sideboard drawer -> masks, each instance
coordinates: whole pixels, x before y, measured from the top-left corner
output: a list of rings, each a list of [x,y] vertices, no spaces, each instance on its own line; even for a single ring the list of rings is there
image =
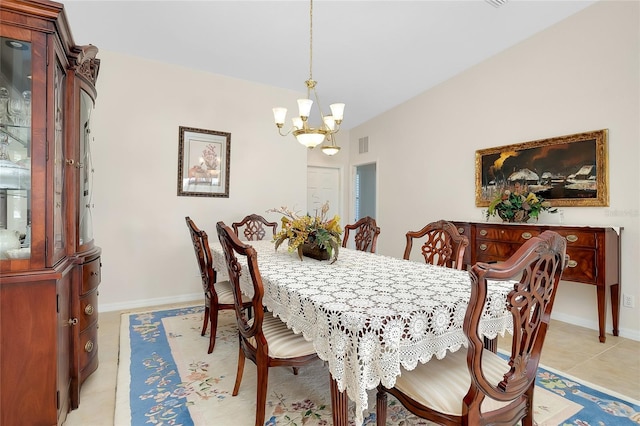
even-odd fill
[[[452,222],[456,227],[457,231],[462,235],[466,236],[469,239],[471,239],[471,228],[470,224],[466,223]]]
[[[509,258],[522,244],[512,243],[477,240],[475,250],[477,261],[484,262],[488,262],[503,261]]]
[[[464,222],[451,222],[455,225],[458,232],[460,234],[467,237],[469,244],[465,250],[463,258],[463,265],[471,265],[471,244],[473,244],[472,229],[471,224]]]
[[[596,248],[597,244],[597,234],[593,232],[577,230],[569,229],[559,229],[555,231],[564,237],[567,241],[567,248],[575,247],[579,247]]]
[[[522,244],[533,236],[537,236],[541,233],[540,229],[536,227],[514,226],[508,228],[488,225],[476,225],[476,240],[498,240],[504,242],[515,242]]]
[[[571,248],[567,248],[567,254],[569,258],[567,266],[563,272],[562,280],[575,281],[590,284],[597,284],[597,274],[598,272],[596,251],[592,249]]]

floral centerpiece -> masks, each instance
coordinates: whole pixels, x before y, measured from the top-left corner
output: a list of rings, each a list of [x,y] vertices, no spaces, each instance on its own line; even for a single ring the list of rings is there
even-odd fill
[[[521,193],[517,191],[504,190],[496,196],[489,206],[486,213],[487,220],[492,216],[497,215],[506,222],[526,222],[533,216],[537,221],[540,211],[547,211],[554,214],[558,209],[552,207],[550,202],[532,192],[525,192]]]
[[[297,252],[301,260],[303,255],[322,260],[331,259],[331,264],[337,260],[343,230],[340,226],[338,214],[331,219],[327,218],[329,207],[328,201],[321,207],[320,215],[310,216],[309,214],[302,216],[286,207],[267,211],[284,214],[281,220],[282,228],[274,237],[276,251],[284,241],[288,239],[288,252]]]

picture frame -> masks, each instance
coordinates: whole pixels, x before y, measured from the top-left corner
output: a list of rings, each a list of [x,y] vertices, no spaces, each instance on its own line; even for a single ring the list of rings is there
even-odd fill
[[[608,151],[608,129],[597,130],[492,148],[477,150],[475,160],[475,204],[479,207],[488,206],[495,196],[506,189],[514,189],[516,182],[527,190],[541,196],[555,207],[568,206],[609,206]]]
[[[177,196],[216,197],[229,198],[230,145],[231,141],[231,133],[218,131],[179,126],[179,142],[177,192]]]

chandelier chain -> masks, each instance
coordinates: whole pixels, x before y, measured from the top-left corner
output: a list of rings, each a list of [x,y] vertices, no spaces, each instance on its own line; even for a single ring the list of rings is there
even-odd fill
[[[309,73],[309,80],[313,80],[312,75],[312,68],[313,52],[312,48],[313,38],[313,0],[310,0],[310,28],[309,49],[310,55],[309,53],[310,58]]]

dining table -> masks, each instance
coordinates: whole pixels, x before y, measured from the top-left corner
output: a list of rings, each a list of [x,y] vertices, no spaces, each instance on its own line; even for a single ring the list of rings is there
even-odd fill
[[[392,389],[402,369],[411,370],[435,357],[440,360],[448,353],[467,347],[467,339],[463,331],[463,323],[470,296],[472,282],[470,272],[346,248],[340,248],[338,259],[333,263],[305,257],[299,258],[297,251],[291,253],[285,245],[276,250],[272,240],[245,241],[255,249],[264,287],[263,305],[296,333],[300,333],[314,344],[318,357],[327,363],[330,374],[331,397],[334,426],[349,425],[349,400],[353,402],[355,425],[362,425],[364,412],[368,409],[368,392],[381,384]],[[479,329],[486,339],[494,339],[512,327],[512,318],[506,307],[506,296],[514,287],[514,281],[495,281],[488,284],[488,297]],[[223,250],[219,242],[210,242],[214,260],[214,268],[222,278],[228,276]],[[253,289],[245,261],[240,285],[243,292],[252,296]]]

